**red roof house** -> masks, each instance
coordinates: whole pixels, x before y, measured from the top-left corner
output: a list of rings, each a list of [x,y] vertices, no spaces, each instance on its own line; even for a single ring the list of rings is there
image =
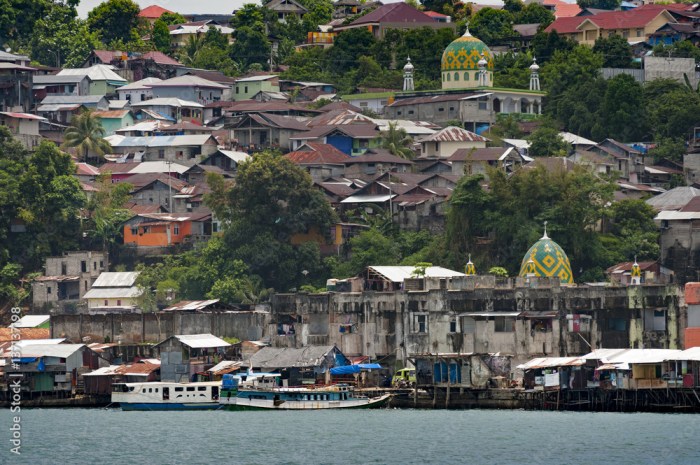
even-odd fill
[[[455,24],[450,22],[439,22],[433,17],[403,2],[386,4],[346,25],[334,27],[334,31],[342,31],[355,28],[367,28],[378,38],[382,38],[388,29],[409,29],[425,27],[436,28],[446,27],[455,28]]]

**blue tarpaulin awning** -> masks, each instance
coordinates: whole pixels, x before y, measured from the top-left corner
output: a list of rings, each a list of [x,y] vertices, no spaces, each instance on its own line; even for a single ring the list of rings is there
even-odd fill
[[[346,375],[359,373],[363,370],[381,369],[383,367],[379,364],[359,364],[343,366],[335,367],[330,370],[331,375]]]

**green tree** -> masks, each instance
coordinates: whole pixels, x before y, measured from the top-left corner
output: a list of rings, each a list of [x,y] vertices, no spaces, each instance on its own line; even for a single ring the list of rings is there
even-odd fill
[[[75,148],[78,156],[88,162],[91,153],[99,157],[111,151],[111,147],[108,142],[104,139],[105,131],[101,123],[100,119],[94,116],[91,111],[85,111],[75,116],[64,133],[64,147],[71,148]]]
[[[230,257],[242,260],[249,268],[251,273],[259,275],[267,287],[286,290],[297,285],[302,279],[302,270],[317,270],[320,266],[320,253],[316,244],[292,246],[292,238],[300,234],[323,235],[335,219],[335,215],[322,193],[314,188],[310,176],[304,171],[285,158],[266,152],[255,154],[253,159],[240,165],[235,185],[229,187],[215,176],[211,176],[210,186],[212,191],[205,201],[213,208],[218,218],[226,224],[224,238]]]
[[[645,137],[647,129],[645,124],[646,118],[644,113],[645,109],[642,86],[630,75],[622,74],[616,76],[609,80],[600,109],[602,123],[607,131],[607,137],[611,137],[625,142],[637,140]]]
[[[415,155],[411,147],[413,141],[404,128],[398,127],[396,122],[389,122],[387,130],[381,132],[382,143],[382,147],[386,149],[395,156],[411,160]]]
[[[166,23],[162,19],[158,19],[154,22],[152,36],[152,41],[156,49],[164,53],[169,53],[171,49],[171,43],[170,32]]]
[[[513,29],[514,19],[513,14],[505,10],[500,10],[488,7],[479,10],[476,14],[472,16],[469,26],[471,33],[483,41],[488,45],[499,45],[518,36]]]
[[[264,33],[249,27],[245,26],[236,30],[236,40],[231,49],[230,55],[233,60],[241,64],[245,67],[250,67],[251,64],[257,63],[264,66],[270,58],[271,45]]]
[[[525,6],[522,0],[505,0],[504,3],[503,9],[515,15],[522,10]]]
[[[585,9],[590,8],[608,10],[615,10],[620,7],[621,0],[577,0],[577,3],[581,9]]]
[[[359,57],[364,56],[371,56],[371,48],[376,42],[372,33],[364,28],[356,28],[343,31],[336,36],[333,47],[328,50],[328,56],[329,62],[333,64],[334,70],[337,74],[345,73],[357,67]]]
[[[531,45],[533,56],[536,57],[541,64],[545,63],[553,57],[556,51],[567,52],[573,50],[577,45],[575,41],[561,36],[555,31],[548,33],[542,31],[537,33],[534,37]]]
[[[632,53],[632,49],[628,41],[620,35],[614,34],[607,37],[599,37],[594,43],[593,51],[601,54],[604,60],[603,66],[614,68],[629,68],[633,57]]]
[[[259,32],[264,33],[266,23],[272,23],[275,18],[270,17],[275,13],[263,6],[256,5],[252,3],[243,4],[243,7],[237,10],[230,22],[233,28],[238,29],[245,27],[250,28]]]
[[[656,142],[656,145],[649,150],[649,155],[653,157],[655,162],[665,159],[683,164],[683,157],[688,150],[687,150],[684,139],[680,138],[662,138]]]
[[[528,151],[528,155],[535,157],[548,157],[557,156],[562,157],[567,156],[572,147],[559,135],[559,131],[555,127],[542,126],[531,134],[528,138],[530,145]]]
[[[514,15],[515,20],[515,24],[540,24],[540,28],[544,29],[556,19],[552,11],[537,3],[531,3],[524,6],[521,11]]]
[[[201,37],[194,35],[190,35],[187,40],[179,55],[179,59],[181,63],[187,66],[195,67],[198,57],[198,55],[203,46],[203,42]]]
[[[138,15],[140,11],[140,7],[133,0],[106,0],[88,13],[88,24],[91,30],[97,32],[101,40],[105,43],[109,43],[116,40],[122,40],[125,44],[139,38],[136,30],[138,23]]]
[[[700,112],[700,94],[692,91],[680,83],[670,80],[656,80],[645,83],[644,88],[649,125],[654,130],[654,139],[669,138],[681,138],[685,139],[693,127],[697,126]]]
[[[483,247],[477,247],[476,238],[485,236],[488,230],[486,214],[492,203],[491,195],[483,189],[481,185],[484,180],[482,175],[461,177],[449,201],[446,225],[446,244],[451,258],[450,265],[456,269],[461,269],[466,258],[470,253],[475,257],[483,251]]]
[[[180,14],[175,12],[164,12],[158,19],[162,21],[167,25],[176,25],[186,23],[187,19]]]
[[[100,240],[103,251],[111,254],[113,245],[120,236],[123,223],[133,215],[129,210],[123,207],[129,199],[133,186],[126,182],[112,183],[111,173],[103,173],[96,179],[95,186],[97,190],[86,205],[90,213],[91,227],[86,233],[92,235]],[[109,261],[106,268],[109,269]]]

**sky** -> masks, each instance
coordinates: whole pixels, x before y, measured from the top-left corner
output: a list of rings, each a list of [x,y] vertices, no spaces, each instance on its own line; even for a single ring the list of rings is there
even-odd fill
[[[260,3],[256,0],[200,0],[196,1],[188,0],[133,0],[143,8],[155,4],[159,5],[169,10],[184,14],[191,13],[231,14],[233,10],[240,8],[244,3]],[[81,0],[78,9],[79,16],[82,18],[87,18],[87,13],[104,0]]]

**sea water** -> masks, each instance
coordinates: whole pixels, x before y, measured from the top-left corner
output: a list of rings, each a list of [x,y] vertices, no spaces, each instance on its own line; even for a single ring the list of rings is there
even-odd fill
[[[123,412],[117,409],[25,409],[20,412],[21,444],[20,455],[12,453],[11,428],[17,415],[7,410],[0,411],[0,464],[90,464],[113,465],[136,464],[257,464],[263,465],[370,464],[570,465],[700,465],[700,415],[684,414],[546,412],[502,410],[358,410],[230,412],[226,411],[154,412]]]

